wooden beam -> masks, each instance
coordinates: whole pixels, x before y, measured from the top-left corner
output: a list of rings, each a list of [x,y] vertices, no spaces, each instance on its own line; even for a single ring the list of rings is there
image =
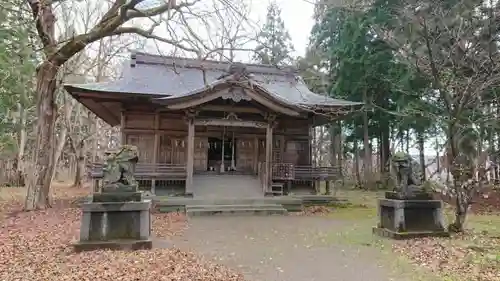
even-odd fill
[[[186,167],[187,171],[186,184],[186,193],[192,193],[193,183],[194,161],[194,147],[195,129],[194,118],[189,116],[188,121],[188,125],[187,148],[187,163]]]
[[[283,157],[285,153],[285,137],[284,135],[280,135],[279,137],[280,147],[280,162],[283,162]]]
[[[121,140],[121,145],[125,145],[126,143],[126,131],[125,133],[126,116],[124,111],[121,111],[120,118],[120,122]]]
[[[212,93],[206,92],[192,95],[191,97],[183,97],[176,100],[176,98],[172,98],[169,105],[166,106],[167,108],[175,110],[179,110],[196,107],[221,97],[229,93],[230,89],[227,85],[223,85],[220,90],[214,90]],[[265,97],[260,93],[255,92],[254,90],[241,88],[244,92],[245,100],[253,100],[271,110],[277,112],[287,115],[292,116],[301,116],[301,112],[298,110],[294,110],[292,106],[286,106],[284,102],[274,98]]]
[[[272,176],[271,173],[272,163],[271,165],[272,158],[273,138],[273,127],[271,123],[269,123],[266,129],[266,160],[265,164],[266,176],[265,182],[266,182],[264,189],[265,188],[264,192],[268,191],[271,185]]]
[[[159,129],[160,121],[160,117],[159,113],[156,113],[154,117],[154,139],[153,158],[153,163],[156,164],[158,163],[158,157],[160,141],[160,135],[158,131]],[[152,178],[151,185],[151,191],[154,195],[155,194],[156,184],[156,180]],[[155,168],[156,170],[156,165]]]
[[[99,117],[112,126],[120,125],[118,124],[120,123],[118,111],[111,112],[103,103],[99,103],[94,101],[91,99],[76,99],[92,112],[96,114]]]
[[[255,136],[254,139],[254,154],[253,156],[254,158],[253,168],[255,172],[255,174],[258,174],[258,167],[259,149],[259,140],[258,136]]]
[[[227,126],[238,127],[246,127],[261,128],[265,128],[267,127],[267,123],[258,121],[247,121],[241,120],[219,119],[198,119],[196,120],[195,121],[195,125],[198,126],[222,126],[229,127]]]
[[[201,112],[202,111],[218,111],[229,112],[250,113],[255,113],[259,114],[263,113],[263,111],[256,108],[250,107],[229,106],[223,105],[205,105],[200,107]]]
[[[158,129],[158,133],[160,136],[165,135],[183,137],[187,136],[187,132],[188,131],[184,130],[162,129]],[[154,129],[143,129],[129,128],[125,128],[124,132],[128,134],[154,134]],[[239,137],[252,138],[256,137],[261,138],[265,138],[265,130],[259,130],[258,132],[252,133],[237,133]],[[204,132],[196,131],[196,136],[205,137],[219,137],[222,130],[216,130]],[[310,138],[309,134],[292,135],[288,134],[284,134],[288,140],[309,140]]]

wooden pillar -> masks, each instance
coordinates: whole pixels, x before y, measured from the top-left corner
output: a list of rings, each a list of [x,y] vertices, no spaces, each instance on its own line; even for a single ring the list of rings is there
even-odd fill
[[[153,158],[153,162],[155,169],[155,174],[157,171],[158,157],[160,141],[159,127],[160,123],[160,116],[159,112],[156,112],[154,118],[154,139]],[[152,194],[155,194],[156,184],[156,180],[154,177],[151,182],[151,190]]]
[[[272,181],[272,177],[271,173],[272,165],[271,161],[272,161],[273,138],[273,125],[271,121],[267,126],[266,131],[266,160],[265,165],[266,177],[266,181],[265,190],[263,191],[268,191],[271,185]]]
[[[285,137],[286,136],[282,135],[280,136],[279,137],[279,141],[280,145],[279,150],[280,148],[280,153],[279,157],[280,161],[281,162],[285,161],[283,159],[285,152]]]
[[[258,169],[259,151],[259,141],[258,137],[255,137],[254,140],[254,152],[253,167],[255,174],[258,174]]]
[[[120,137],[121,135],[120,142],[121,140],[120,145],[125,145],[126,143],[126,133],[125,135],[126,118],[125,111],[123,110],[121,111],[120,122]]]
[[[313,154],[314,150],[313,149],[313,143],[315,140],[315,130],[313,126],[312,125],[309,129],[309,133],[308,150],[308,162],[310,166],[313,166]],[[317,189],[316,188],[316,181],[312,180],[310,184],[315,193],[316,193]]]
[[[193,183],[194,161],[194,143],[195,133],[194,116],[188,116],[188,125],[187,148],[187,159],[186,170],[187,174],[186,179],[186,194],[192,194]]]

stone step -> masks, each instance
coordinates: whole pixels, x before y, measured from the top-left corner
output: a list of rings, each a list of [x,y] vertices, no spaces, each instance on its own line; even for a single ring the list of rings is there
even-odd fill
[[[287,215],[287,210],[280,205],[276,204],[267,204],[251,205],[233,204],[231,205],[190,205],[186,206],[186,214],[189,216],[219,215]]]
[[[259,205],[263,206],[272,205],[277,205],[283,208],[289,212],[299,212],[303,210],[302,200],[287,196],[282,197],[270,197],[266,198],[262,197],[254,198],[166,198],[162,200],[157,197],[155,204],[160,212],[183,212],[186,206],[215,206],[219,206],[223,205],[230,206],[238,205],[255,206]]]
[[[278,197],[259,197],[251,198],[253,197],[245,198],[192,198],[172,197],[168,197],[164,199],[160,197],[155,198],[155,203],[160,206],[181,205],[231,205],[236,204],[245,205],[268,204],[301,204],[302,200],[301,199],[288,196],[282,196]]]
[[[197,205],[188,205],[187,204],[186,209],[208,209],[212,208],[223,209],[232,208],[236,209],[241,208],[245,209],[246,208],[282,208],[282,206],[278,204],[216,204],[218,205],[206,204],[201,205],[195,204]]]

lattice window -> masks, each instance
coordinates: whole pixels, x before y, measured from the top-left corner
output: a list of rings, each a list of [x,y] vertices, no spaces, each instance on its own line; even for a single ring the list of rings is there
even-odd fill
[[[173,141],[171,137],[169,136],[161,135],[160,138],[159,157],[158,159],[159,163],[166,163],[171,164],[172,162],[172,157]]]
[[[128,134],[127,137],[127,144],[136,146],[138,148],[139,154],[139,162],[146,163],[150,163],[153,161],[154,147],[154,135],[150,134]]]

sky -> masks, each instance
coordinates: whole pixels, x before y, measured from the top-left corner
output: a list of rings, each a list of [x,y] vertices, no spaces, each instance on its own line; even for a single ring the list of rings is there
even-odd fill
[[[306,0],[274,0],[280,7],[282,11],[281,15],[287,29],[292,39],[293,44],[295,48],[295,56],[303,56],[309,40],[309,35],[314,22],[313,15],[315,6]],[[267,7],[272,0],[252,0],[252,7],[251,14],[256,17],[256,20],[260,20],[259,22],[264,22],[267,11]]]
[[[248,23],[245,28],[247,33],[251,29],[247,36],[255,36],[250,33],[255,32],[265,23],[268,5],[272,2],[276,2],[281,9],[281,16],[291,37],[294,48],[293,56],[303,56],[309,41],[309,35],[314,23],[313,15],[314,13],[314,0],[243,0],[243,3],[249,6],[248,19]],[[159,42],[152,44],[150,40],[143,49],[147,52],[154,53],[159,53],[163,55],[172,55],[168,52],[173,50],[171,46]],[[195,31],[198,37],[209,42],[206,26],[202,27],[200,21],[191,23],[190,28]],[[252,57],[251,52],[238,52],[237,50],[235,60],[237,61],[248,62]],[[160,28],[156,28],[154,33],[161,37],[168,38],[172,36]],[[153,6],[166,0],[150,0],[146,3]],[[211,5],[212,1],[206,1],[199,5],[194,6],[203,9],[203,4]],[[247,43],[246,48],[254,48],[256,43],[254,42]],[[194,54],[180,52],[182,56],[190,56]],[[209,28],[216,28],[215,25]],[[211,6],[209,10],[214,9]]]
[[[281,9],[281,16],[290,35],[295,49],[293,56],[304,56],[306,47],[308,46],[310,32],[313,26],[314,22],[313,16],[314,12],[314,0],[246,0],[245,2],[250,4],[249,20],[255,24],[262,26],[265,22],[268,6],[272,1],[276,2]],[[425,148],[426,154],[434,155],[434,144],[430,142],[425,144]],[[247,55],[245,56],[236,55],[236,60],[248,61]],[[413,146],[410,150],[410,154],[418,154],[418,149]],[[204,30],[200,29],[198,35],[203,36]],[[152,50],[153,52],[158,50],[157,46],[153,46]],[[340,2],[342,0],[336,0]]]

